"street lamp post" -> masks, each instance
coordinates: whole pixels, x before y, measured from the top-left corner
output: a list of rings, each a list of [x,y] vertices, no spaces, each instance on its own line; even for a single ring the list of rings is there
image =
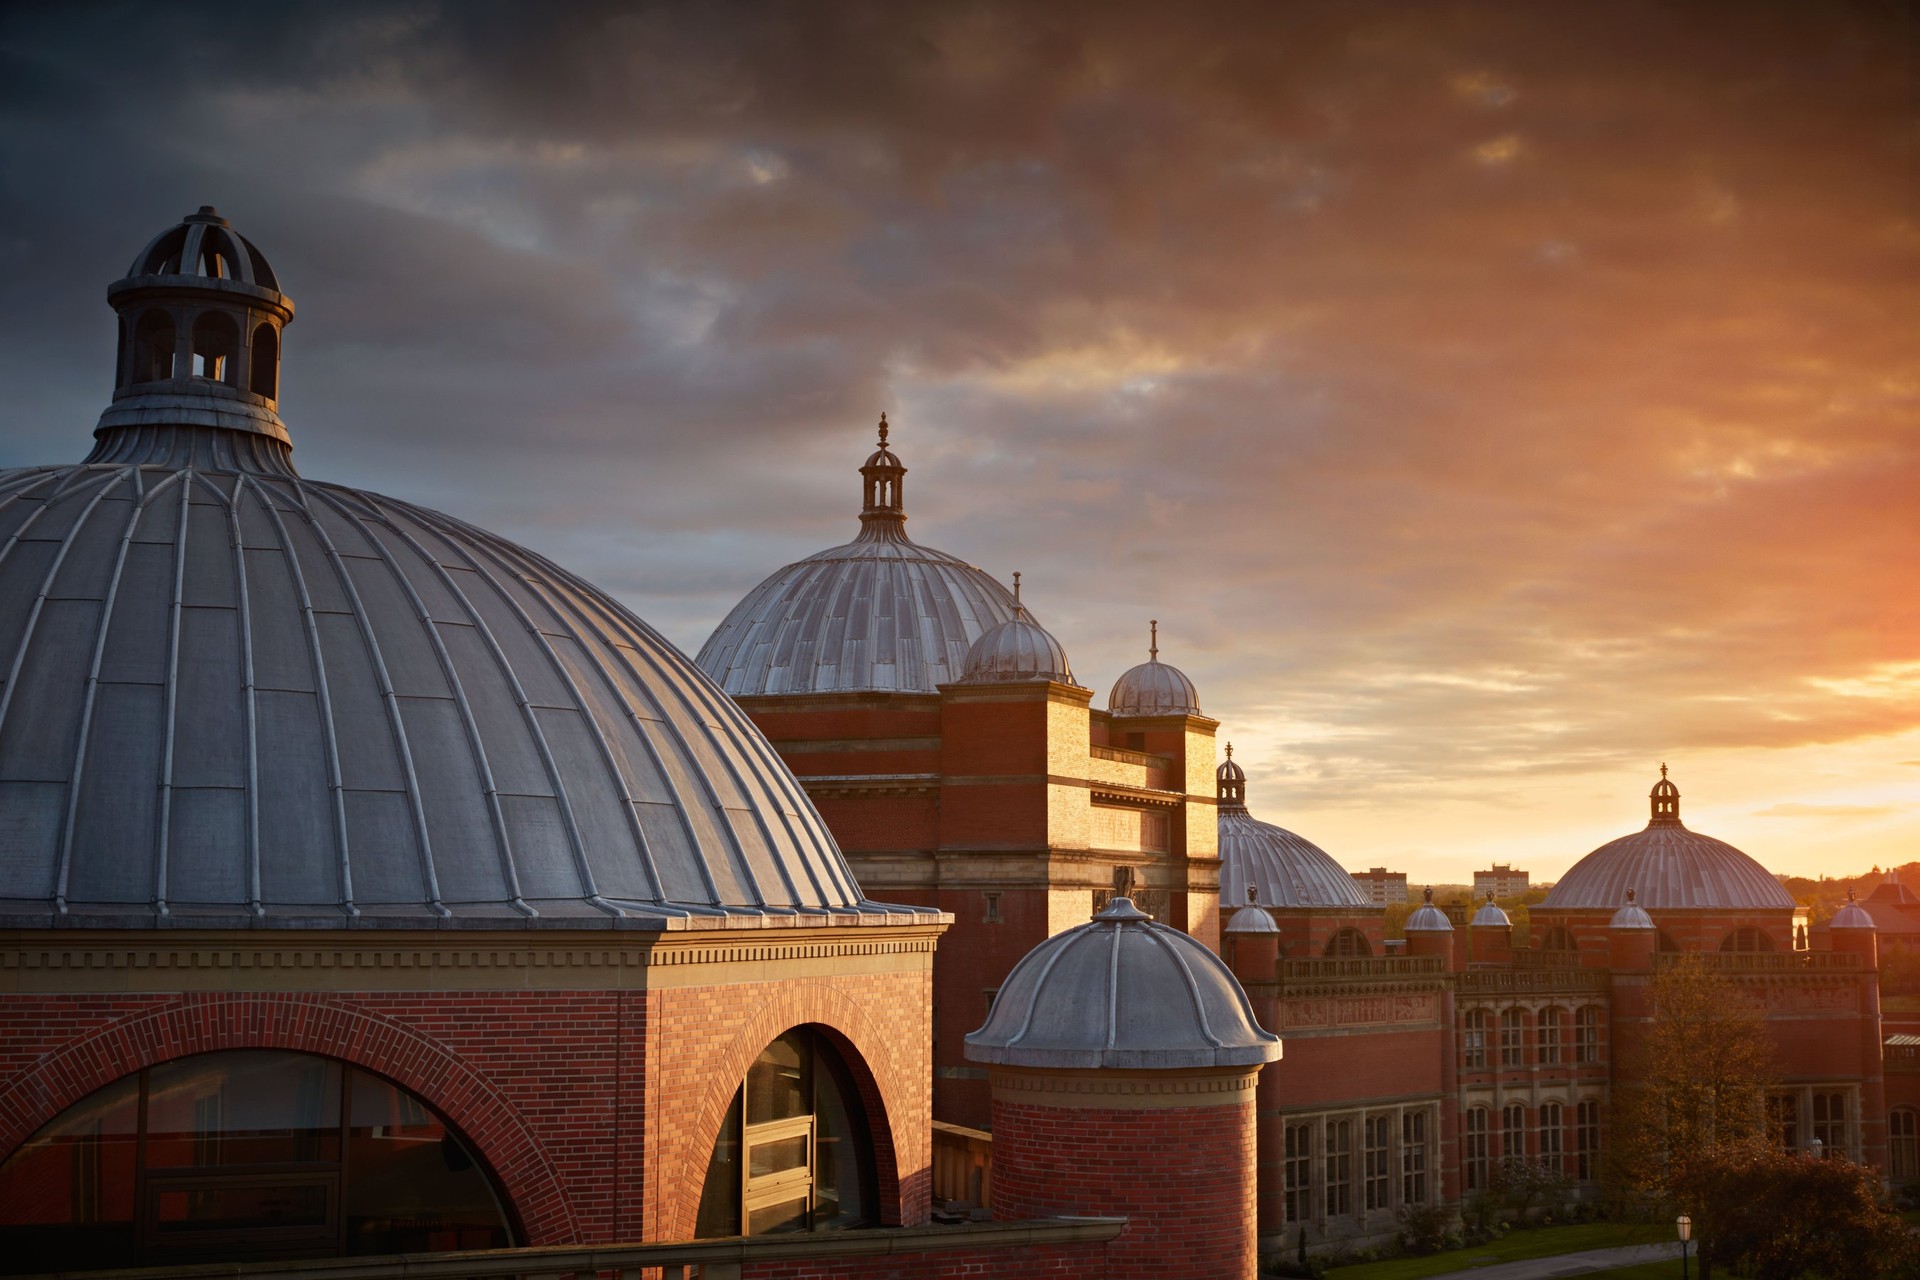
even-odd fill
[[[1688,1272],[1688,1245],[1691,1236],[1692,1220],[1687,1214],[1680,1214],[1676,1220],[1676,1226],[1678,1237],[1682,1245],[1682,1280],[1687,1280]]]

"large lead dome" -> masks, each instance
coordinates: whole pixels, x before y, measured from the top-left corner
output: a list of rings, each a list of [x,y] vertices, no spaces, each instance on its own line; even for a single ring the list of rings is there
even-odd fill
[[[1245,773],[1232,758],[1232,746],[1228,743],[1226,760],[1217,771],[1218,813],[1217,824],[1221,903],[1252,903],[1265,907],[1298,908],[1370,909],[1374,905],[1350,875],[1333,857],[1305,838],[1279,826],[1253,818],[1245,804]]]
[[[865,902],[818,814],[757,730],[690,662],[619,604],[544,558],[447,516],[387,497],[300,478],[275,410],[280,328],[293,314],[260,254],[208,208],[158,239],[110,293],[124,336],[115,399],[80,465],[0,472],[0,918],[6,925],[352,925],[677,927],[696,917],[790,920],[904,911]]]
[[[857,539],[781,568],[747,595],[716,628],[697,656],[698,665],[732,696],[868,691],[928,693],[965,675],[968,650],[985,632],[1015,617],[1014,596],[990,576],[956,557],[915,543],[906,536],[902,484],[906,469],[887,444],[888,425],[882,415],[878,448],[861,468],[865,495]]]

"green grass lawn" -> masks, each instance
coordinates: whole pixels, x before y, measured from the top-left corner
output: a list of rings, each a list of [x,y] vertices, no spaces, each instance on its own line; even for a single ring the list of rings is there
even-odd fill
[[[1543,1257],[1585,1250],[1660,1242],[1671,1238],[1671,1228],[1662,1224],[1595,1223],[1532,1229],[1514,1229],[1498,1241],[1422,1257],[1407,1257],[1329,1270],[1329,1280],[1414,1280],[1504,1262]],[[1666,1275],[1666,1271],[1631,1269],[1605,1274],[1629,1277],[1633,1280]],[[1678,1260],[1674,1260],[1673,1275],[1678,1276]]]
[[[1682,1273],[1679,1258],[1655,1262],[1591,1273],[1580,1280],[1678,1280]],[[1688,1276],[1698,1277],[1698,1262],[1690,1262]]]

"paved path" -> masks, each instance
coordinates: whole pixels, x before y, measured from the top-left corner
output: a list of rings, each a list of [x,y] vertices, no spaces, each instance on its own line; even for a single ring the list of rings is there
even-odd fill
[[[1664,1243],[1597,1249],[1548,1257],[1467,1268],[1446,1274],[1476,1280],[1553,1280],[1560,1277],[1572,1277],[1679,1256],[1679,1242]]]

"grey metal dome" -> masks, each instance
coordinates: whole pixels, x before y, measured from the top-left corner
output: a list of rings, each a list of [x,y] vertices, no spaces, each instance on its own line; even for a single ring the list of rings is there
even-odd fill
[[[1053,635],[1033,621],[1020,600],[1020,575],[1017,571],[1014,576],[1015,613],[1013,617],[987,631],[970,647],[965,660],[962,680],[967,683],[995,683],[1046,680],[1077,686],[1063,646]]]
[[[1066,1069],[1109,1068],[1160,1069],[1253,1066],[1280,1058],[1280,1039],[1259,1027],[1243,990],[1226,965],[1204,945],[1181,931],[1154,922],[1124,897],[1116,897],[1090,922],[1042,941],[1020,961],[1003,983],[984,1026],[966,1036],[966,1055],[972,1061],[1006,1065]]]
[[[1276,934],[1280,931],[1267,909],[1252,903],[1242,906],[1234,912],[1224,932],[1231,934]]]
[[[1221,902],[1253,902],[1272,908],[1346,908],[1375,909],[1375,905],[1347,871],[1324,850],[1291,831],[1253,818],[1244,804],[1244,771],[1230,759],[1217,770],[1219,801],[1217,828]],[[1224,772],[1229,767],[1239,772],[1237,776]]]
[[[1597,848],[1574,865],[1548,893],[1538,909],[1612,909],[1624,899],[1626,889],[1636,889],[1640,906],[1651,911],[1685,909],[1792,910],[1795,903],[1776,878],[1755,860],[1730,844],[1686,829],[1679,819],[1679,791],[1666,781],[1664,777],[1652,793],[1653,817],[1646,828]]]
[[[1850,889],[1846,901],[1829,921],[1829,928],[1833,930],[1878,929],[1874,919],[1855,899],[1854,892]]]
[[[1495,903],[1490,891],[1485,900],[1470,922],[1472,927],[1511,928],[1511,920],[1505,911]]]
[[[203,206],[173,226],[155,236],[135,258],[126,273],[127,279],[156,276],[195,276],[207,280],[223,280],[278,291],[278,280],[264,254],[248,239],[236,231],[212,206]]]
[[[1113,686],[1108,699],[1108,711],[1115,715],[1143,715],[1202,714],[1195,687],[1190,679],[1177,668],[1157,661],[1157,619],[1151,623],[1150,657],[1148,662],[1137,665],[1122,674]]]
[[[1433,889],[1429,887],[1423,891],[1423,904],[1410,913],[1403,925],[1403,933],[1450,933],[1454,931],[1452,923],[1446,913],[1433,903]]]
[[[1657,927],[1651,917],[1636,901],[1636,890],[1628,888],[1626,903],[1617,910],[1610,919],[1609,928],[1616,930],[1652,931]]]
[[[917,544],[907,537],[901,486],[905,468],[886,446],[883,416],[880,450],[861,468],[866,492],[859,535],[853,542],[818,552],[771,575],[735,606],[702,646],[696,662],[732,696],[869,691],[930,693],[965,674],[968,651],[985,632],[1014,618],[1014,596],[989,575],[955,556]]]
[[[11,926],[683,927],[700,917],[767,923],[916,912],[867,903],[812,804],[759,732],[687,659],[622,606],[544,558],[455,519],[399,500],[298,477],[287,444],[255,433],[152,422],[102,430],[92,457],[77,466],[0,471],[0,924]]]

